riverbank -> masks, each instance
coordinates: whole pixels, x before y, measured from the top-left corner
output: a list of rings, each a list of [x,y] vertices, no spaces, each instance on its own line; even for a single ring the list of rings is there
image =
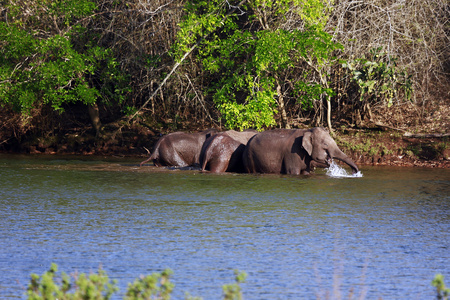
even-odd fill
[[[408,135],[402,132],[386,129],[358,129],[342,127],[335,131],[335,138],[340,148],[359,165],[373,165],[439,168],[450,168],[450,137],[443,135],[439,136],[425,135]],[[60,134],[43,137],[23,136],[19,139],[11,138],[0,145],[0,152],[9,153],[90,155],[96,155],[145,158],[149,156],[147,151],[152,151],[153,146],[161,136],[172,131],[169,130],[158,130],[140,125],[125,126],[119,129],[116,125],[105,126],[101,137],[96,137],[91,128],[76,128]],[[191,126],[191,131],[200,130],[205,128]]]
[[[409,136],[399,132],[386,131],[355,130],[355,131],[338,134],[336,140],[343,151],[351,157],[357,164],[364,165],[378,165],[395,166],[441,168],[450,168],[450,146],[449,137],[445,136],[435,136],[437,137],[423,135]]]

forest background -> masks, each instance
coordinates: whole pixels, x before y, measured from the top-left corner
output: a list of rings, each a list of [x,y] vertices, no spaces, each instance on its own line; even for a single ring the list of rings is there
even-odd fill
[[[359,163],[450,167],[449,135],[450,126],[450,4],[448,0],[197,0],[137,0],[127,1],[105,0],[0,0],[0,148],[1,152],[144,155],[161,135],[178,130],[191,131],[213,127],[225,130],[285,128],[328,127],[343,150]]]

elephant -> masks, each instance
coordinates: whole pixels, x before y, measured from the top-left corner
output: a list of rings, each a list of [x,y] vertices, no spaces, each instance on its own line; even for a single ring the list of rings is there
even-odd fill
[[[254,130],[247,130],[242,132],[238,132],[234,130],[229,130],[210,137],[206,141],[203,145],[200,160],[202,171],[208,170],[213,173],[234,172],[240,173],[244,172],[242,158],[242,154],[249,139],[253,137],[258,132]]]
[[[338,159],[349,165],[354,173],[358,173],[358,168],[354,162],[339,149],[336,143],[327,131],[321,127],[304,130],[300,129],[276,129],[263,132],[256,135],[248,142],[243,154],[243,161],[245,169],[249,173],[276,173],[298,175],[302,174],[307,175],[313,170],[314,166],[324,167],[329,166],[332,159]]]
[[[207,138],[218,133],[217,129],[210,129],[199,132],[192,133],[182,132],[174,132],[161,137],[157,142],[152,153],[148,159],[140,163],[140,166],[152,160],[155,166],[159,167],[162,166],[183,167],[194,166],[199,166],[200,160],[200,155],[202,147]]]

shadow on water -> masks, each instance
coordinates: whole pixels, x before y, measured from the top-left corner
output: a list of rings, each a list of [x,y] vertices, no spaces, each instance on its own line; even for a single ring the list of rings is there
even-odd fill
[[[156,272],[168,267],[174,269],[175,299],[183,298],[185,292],[208,299],[221,299],[221,285],[233,281],[233,269],[245,270],[249,275],[243,289],[245,299],[310,299],[320,295],[340,293],[346,299],[352,289],[355,295],[367,293],[367,299],[396,299],[400,298],[431,299],[436,296],[430,282],[436,272],[450,278],[447,267],[450,256],[450,170],[374,167],[362,167],[362,178],[332,178],[323,169],[310,176],[227,174],[211,174],[198,171],[140,166],[136,159],[92,157],[1,156],[0,160],[0,206],[3,212],[0,227],[0,272],[7,275],[0,277],[0,298],[21,298],[31,273],[43,274],[54,261],[63,272],[91,272],[102,266],[111,278],[118,279],[122,296],[128,284],[140,276]]]

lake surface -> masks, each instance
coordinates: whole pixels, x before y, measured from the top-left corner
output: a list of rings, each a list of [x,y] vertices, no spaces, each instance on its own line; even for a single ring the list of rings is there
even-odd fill
[[[68,273],[97,271],[100,266],[111,279],[117,279],[120,290],[116,297],[121,300],[128,284],[140,276],[170,268],[175,272],[171,280],[176,284],[172,299],[184,299],[186,293],[206,299],[222,299],[222,284],[234,283],[234,268],[249,274],[242,287],[245,299],[302,299],[362,297],[366,299],[435,299],[436,293],[430,282],[436,273],[442,273],[450,286],[450,169],[436,169],[376,167],[361,167],[362,178],[332,178],[322,170],[311,176],[293,176],[234,174],[218,175],[189,170],[171,170],[149,166],[138,167],[139,159],[121,158],[0,155],[0,299],[23,298],[31,273],[43,274],[54,261],[61,271]]]

